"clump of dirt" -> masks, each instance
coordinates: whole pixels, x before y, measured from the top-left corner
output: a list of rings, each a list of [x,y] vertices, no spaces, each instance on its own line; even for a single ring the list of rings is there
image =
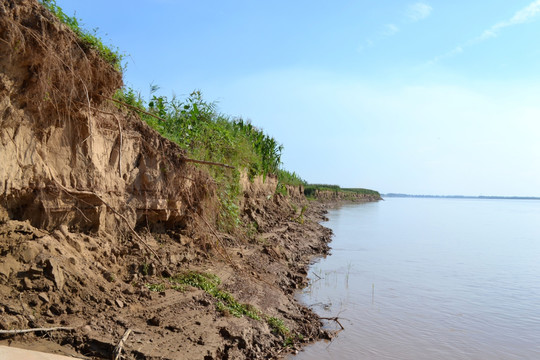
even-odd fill
[[[48,342],[39,341],[40,349],[77,353],[88,358],[109,358],[127,329],[133,330],[122,348],[127,359],[221,359],[278,357],[306,342],[328,337],[316,315],[295,300],[294,291],[306,285],[307,267],[311,258],[328,253],[331,232],[319,224],[325,215],[322,205],[305,201],[301,188],[288,188],[288,196],[274,193],[278,182],[272,177],[241,180],[244,190],[241,210],[245,228],[235,236],[218,232],[215,227],[218,206],[215,183],[206,171],[185,161],[185,153],[173,143],[163,138],[132,114],[123,112],[106,100],[121,84],[121,76],[90,49],[82,47],[75,35],[33,0],[7,0],[0,4],[0,203],[0,328],[4,330],[62,326],[72,330],[46,333]],[[205,274],[221,281],[213,288],[174,280],[190,274]],[[29,348],[46,334],[40,332],[9,337],[2,342]],[[240,310],[252,315],[236,317]]]

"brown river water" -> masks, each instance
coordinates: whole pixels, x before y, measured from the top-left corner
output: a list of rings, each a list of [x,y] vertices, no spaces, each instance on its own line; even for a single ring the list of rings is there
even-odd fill
[[[380,202],[345,206],[329,212],[329,221],[323,224],[334,230],[331,255],[314,263],[309,273],[310,285],[299,296],[303,303],[312,306],[319,315],[325,317],[337,317],[345,328],[330,342],[321,342],[311,345],[289,360],[318,359],[393,359],[399,360],[446,359],[451,360],[540,359],[540,201],[528,200],[432,199],[408,198],[390,198]],[[340,326],[329,321],[326,327],[335,329]]]

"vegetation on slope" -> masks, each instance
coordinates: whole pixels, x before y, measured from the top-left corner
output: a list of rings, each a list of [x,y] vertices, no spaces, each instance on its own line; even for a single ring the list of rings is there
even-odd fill
[[[304,189],[304,194],[308,197],[314,197],[317,191],[329,191],[339,193],[346,195],[361,195],[372,196],[376,198],[380,198],[380,193],[374,190],[359,188],[342,188],[338,185],[318,184],[307,184]]]
[[[275,175],[279,179],[276,192],[287,195],[286,185],[304,186],[306,196],[313,197],[317,190],[328,190],[355,194],[380,195],[375,191],[364,189],[343,189],[336,185],[310,185],[294,172],[290,172],[281,168],[281,154],[283,147],[272,137],[242,118],[233,118],[218,112],[215,103],[207,102],[199,91],[194,91],[186,98],[170,97],[156,94],[160,87],[151,86],[151,99],[146,100],[137,91],[126,87],[118,90],[115,96],[116,100],[133,108],[139,109],[138,116],[163,136],[176,143],[187,152],[188,156],[198,160],[226,164],[235,169],[216,166],[208,166],[208,170],[218,184],[218,195],[221,205],[219,223],[221,230],[231,231],[241,224],[238,207],[240,191],[240,171],[247,171],[249,177]],[[48,9],[65,24],[71,28],[80,39],[82,45],[96,51],[120,72],[122,57],[118,51],[104,45],[102,40],[96,35],[96,31],[89,31],[83,28],[79,19],[74,16],[67,16],[54,0],[40,0],[41,4]]]
[[[238,118],[231,118],[218,112],[215,105],[204,100],[200,91],[195,91],[185,98],[159,96],[155,94],[158,88],[154,86],[151,90],[152,97],[148,102],[132,89],[124,88],[118,91],[115,98],[120,102],[141,110],[139,114],[142,119],[163,136],[174,142],[186,151],[189,156],[198,160],[229,165],[235,169],[217,166],[208,166],[208,170],[218,184],[218,195],[221,206],[219,224],[222,230],[232,231],[240,222],[238,204],[240,192],[240,171],[245,170],[251,179],[259,175],[266,177],[272,174],[288,173],[280,169],[282,147],[274,138],[267,135],[248,121]]]

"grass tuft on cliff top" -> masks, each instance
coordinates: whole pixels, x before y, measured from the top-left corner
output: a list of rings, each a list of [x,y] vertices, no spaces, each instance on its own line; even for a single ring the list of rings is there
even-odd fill
[[[215,103],[206,101],[200,91],[193,91],[189,96],[182,98],[174,96],[170,97],[156,94],[160,87],[151,86],[151,99],[146,100],[137,92],[130,88],[122,88],[115,95],[116,100],[142,110],[139,115],[144,121],[163,136],[174,142],[187,152],[188,156],[200,160],[221,163],[233,166],[234,170],[217,166],[205,166],[218,185],[218,195],[221,206],[219,225],[222,230],[230,232],[240,225],[240,219],[238,206],[240,191],[240,171],[246,171],[250,179],[260,175],[265,178],[270,175],[290,174],[280,169],[282,146],[272,137],[242,118],[235,118],[219,113]],[[291,174],[283,181],[292,181]]]
[[[78,37],[83,47],[95,50],[102,58],[113,66],[116,70],[121,72],[123,70],[122,65],[122,61],[123,57],[118,50],[104,44],[101,38],[97,34],[97,28],[91,31],[84,28],[81,24],[81,20],[74,16],[70,16],[65,13],[61,7],[56,4],[56,0],[39,0],[39,2],[62,22],[70,28]]]

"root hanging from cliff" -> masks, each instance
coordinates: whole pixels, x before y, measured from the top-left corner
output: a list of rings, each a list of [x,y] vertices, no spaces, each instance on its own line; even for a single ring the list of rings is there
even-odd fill
[[[125,223],[128,228],[138,241],[144,245],[147,250],[151,252],[162,265],[165,266],[165,264],[158,254],[145,242],[130,224],[127,218],[121,214],[97,194],[94,192],[88,191],[84,191],[69,189],[62,185],[54,176],[50,170],[50,175],[52,179],[61,190],[71,195],[81,195],[92,196],[99,200],[103,204]]]
[[[17,1],[9,0],[0,4],[0,26],[3,30],[0,34],[0,57],[8,57],[7,63],[13,64],[8,73],[19,74],[29,69],[34,75],[30,81],[20,76],[16,78],[18,92],[25,95],[25,102],[31,106],[27,107],[44,121],[49,122],[53,119],[69,118],[70,114],[78,110],[79,102],[85,103],[90,107],[90,102],[98,104],[102,101],[99,95],[103,93],[110,95],[122,84],[121,75],[92,50],[84,49],[76,35],[65,25],[53,19],[53,15],[39,4],[26,0]],[[14,2],[24,3],[15,7]]]

